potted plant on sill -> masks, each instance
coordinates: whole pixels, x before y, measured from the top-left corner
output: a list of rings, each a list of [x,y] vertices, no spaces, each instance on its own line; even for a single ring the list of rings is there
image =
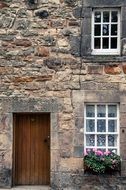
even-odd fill
[[[95,149],[87,151],[84,154],[84,170],[90,172],[90,173],[99,174],[110,173],[108,174],[115,172],[120,171],[121,161],[121,160],[120,156],[114,153],[109,151],[103,152],[100,150],[93,150]]]

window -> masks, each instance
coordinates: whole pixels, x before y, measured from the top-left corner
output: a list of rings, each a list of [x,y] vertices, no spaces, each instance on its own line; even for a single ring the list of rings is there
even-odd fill
[[[92,54],[102,55],[105,54],[109,55],[112,54],[119,54],[120,52],[120,11],[117,9],[94,9],[92,15]]]
[[[118,105],[116,104],[86,104],[85,107],[84,116],[85,120],[84,129],[84,141],[85,149],[92,149],[94,148],[98,150],[107,151],[114,151],[114,152],[119,154],[119,112]]]

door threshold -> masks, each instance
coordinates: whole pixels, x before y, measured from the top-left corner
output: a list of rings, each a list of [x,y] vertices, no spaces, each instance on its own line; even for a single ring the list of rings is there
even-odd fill
[[[12,190],[48,190],[52,189],[48,186],[42,185],[24,185],[20,186],[16,186],[11,189]]]

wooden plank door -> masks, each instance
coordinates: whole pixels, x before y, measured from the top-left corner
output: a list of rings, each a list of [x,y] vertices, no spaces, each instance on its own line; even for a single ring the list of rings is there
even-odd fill
[[[50,115],[48,114],[16,114],[14,117],[15,122],[14,127],[14,170],[13,181],[14,185],[49,185],[50,181]]]

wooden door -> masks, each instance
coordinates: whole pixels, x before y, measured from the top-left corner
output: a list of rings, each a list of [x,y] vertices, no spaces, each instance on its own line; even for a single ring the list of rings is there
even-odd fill
[[[49,185],[50,181],[50,115],[48,114],[18,114],[14,115],[14,146],[14,170],[13,181],[14,185]]]

